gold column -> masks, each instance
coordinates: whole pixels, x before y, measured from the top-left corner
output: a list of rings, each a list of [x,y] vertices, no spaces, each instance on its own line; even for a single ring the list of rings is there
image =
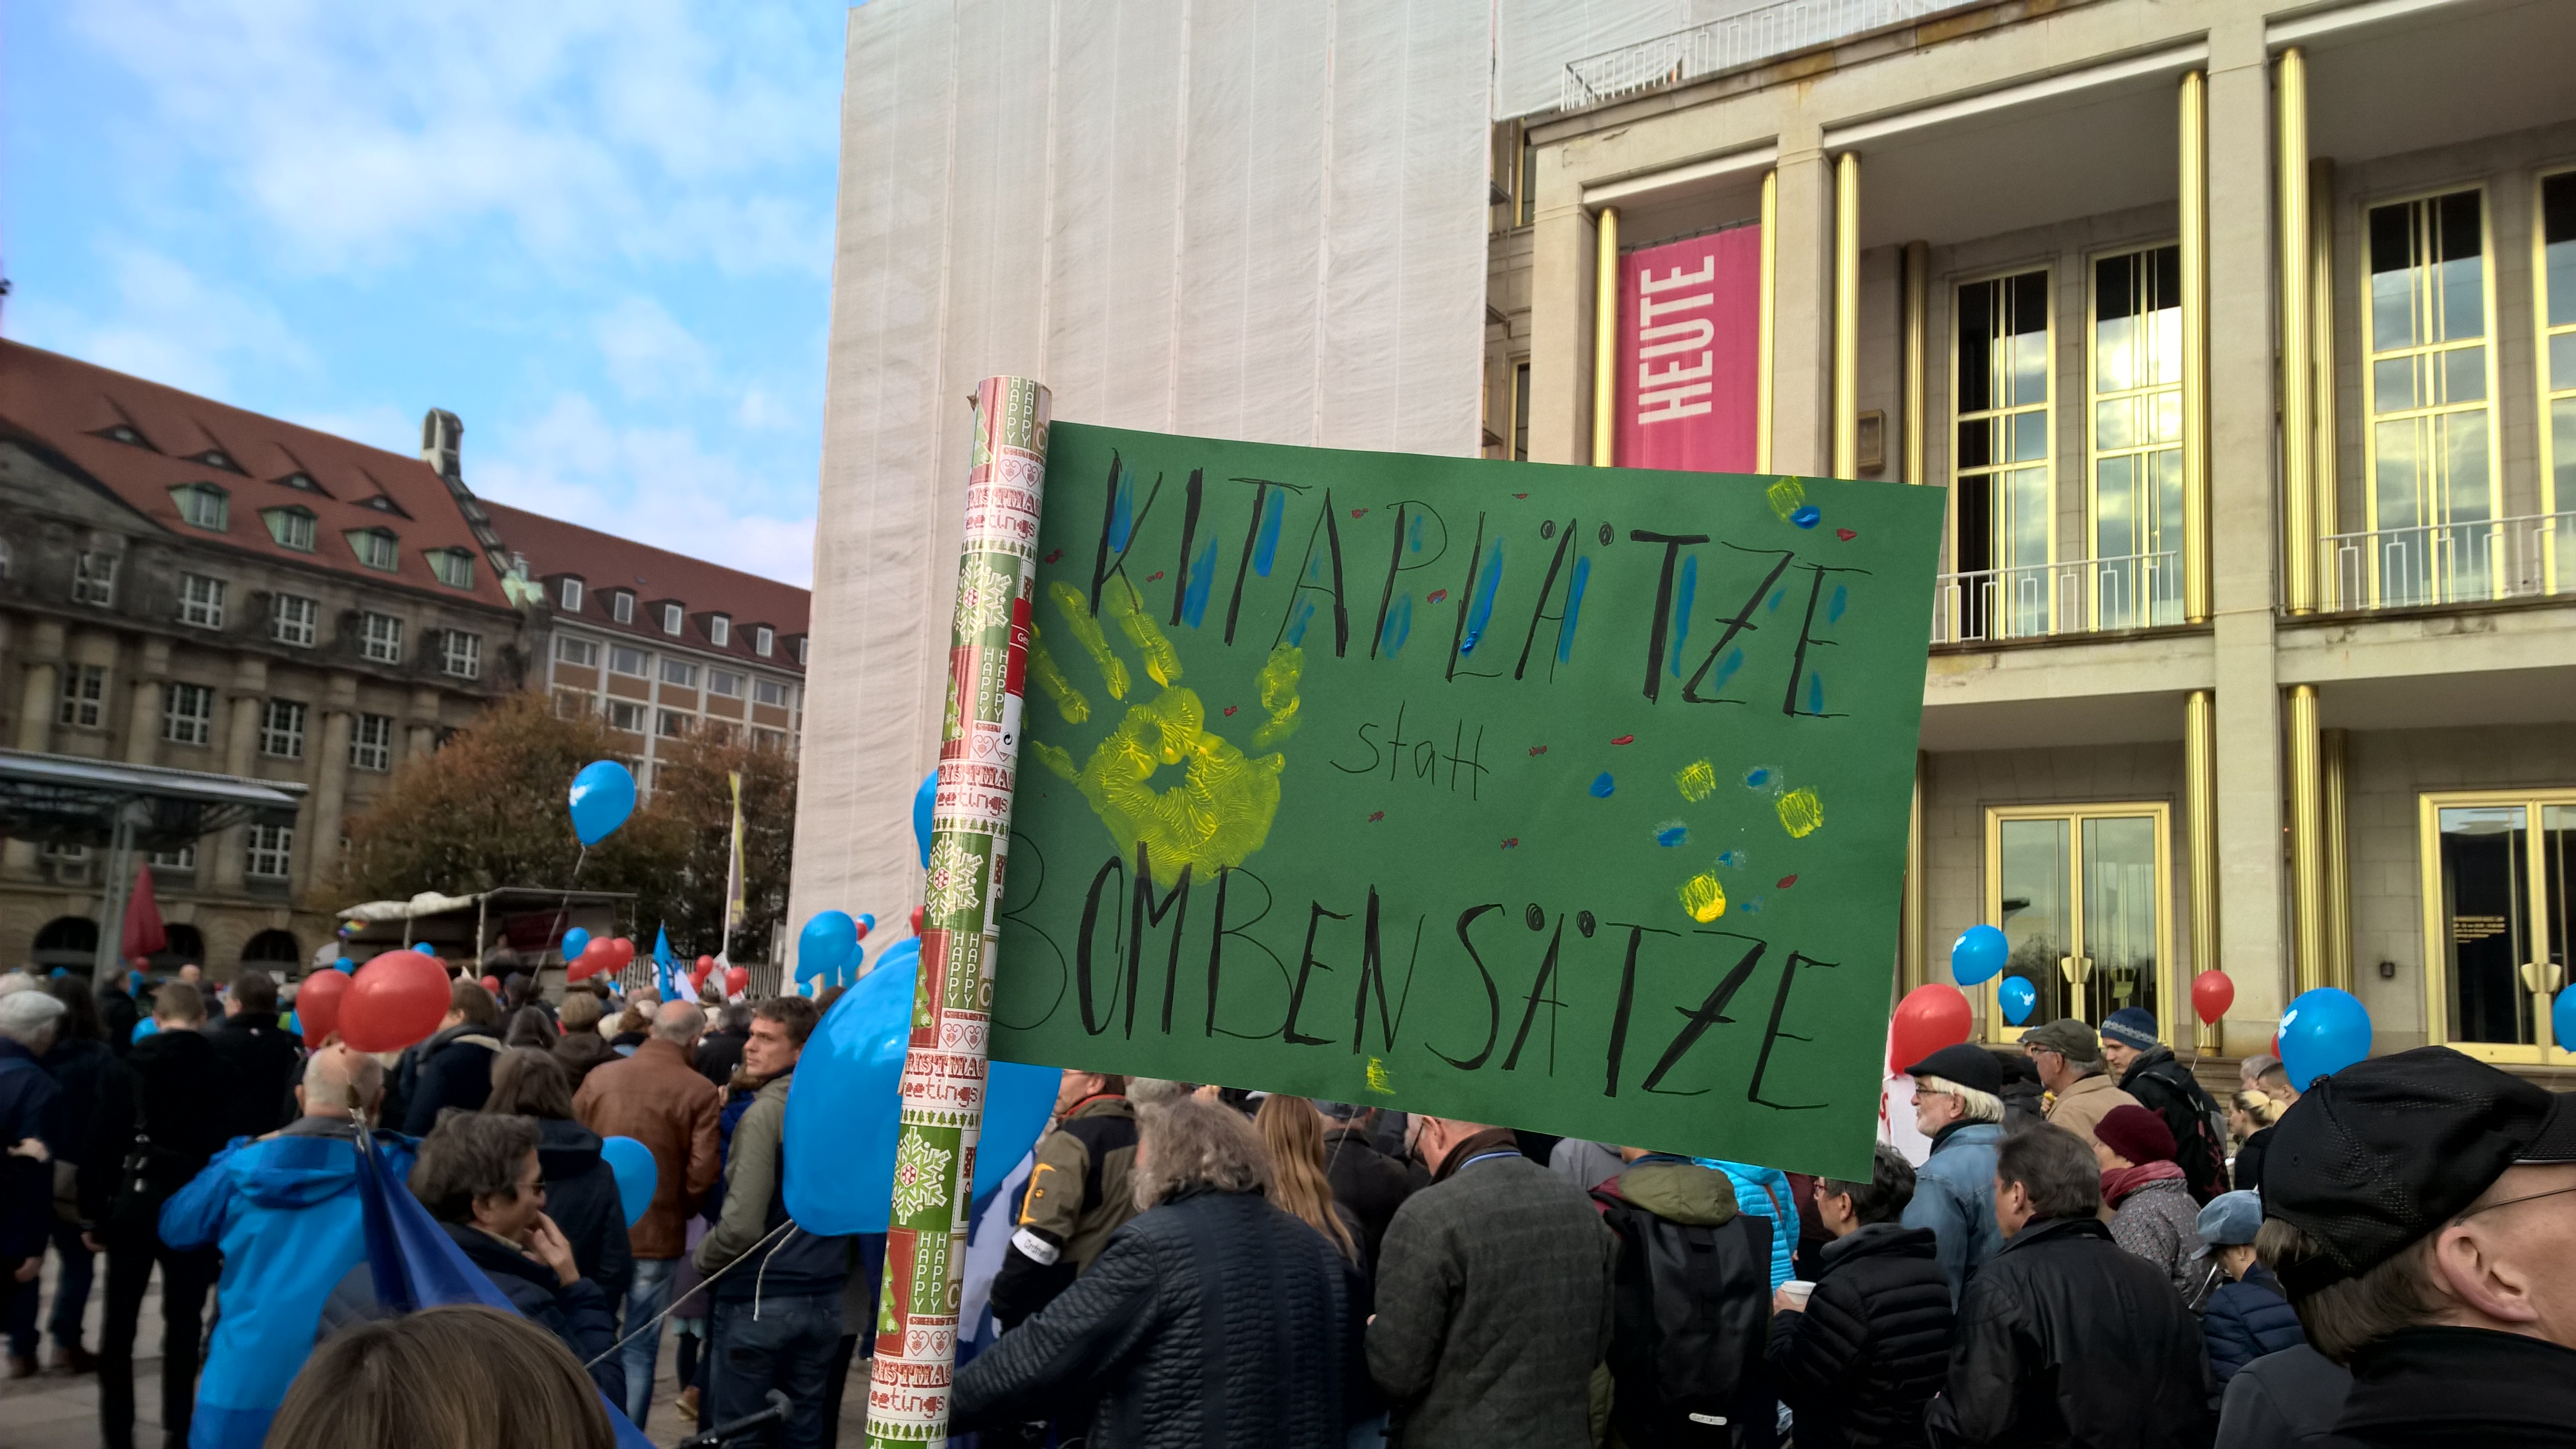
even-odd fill
[[[2212,613],[2207,386],[2208,322],[2206,180],[2206,77],[2196,70],[2181,77],[2178,113],[2179,277],[2181,288],[2183,446],[2182,465],[2184,612],[2187,623],[2205,623]]]
[[[2324,824],[2320,766],[2317,693],[2312,685],[2296,685],[2288,692],[2286,717],[2291,818],[2292,909],[2294,982],[2298,993],[2331,983],[2326,955]]]
[[[1857,470],[1857,390],[1859,157],[1847,151],[1836,158],[1833,275],[1834,308],[1832,342],[1831,446],[1830,473],[1836,478],[1853,478]]]
[[[2193,973],[2224,968],[2218,957],[2218,884],[2217,879],[2216,742],[2214,696],[2211,690],[2194,690],[2186,699],[2186,835],[2189,881],[2189,920]],[[2221,1027],[2202,1025],[2198,1045],[2203,1055],[2222,1051]]]
[[[2311,402],[2314,433],[2312,457],[2315,535],[2321,541],[2310,550],[2318,569],[2315,598],[2321,608],[2335,608],[2341,601],[2332,563],[2324,555],[2322,540],[2339,532],[2339,478],[2335,344],[2334,217],[2335,181],[2334,161],[2320,158],[2310,164]]]
[[[2280,308],[2278,380],[2282,453],[2285,606],[2290,615],[2312,614],[2316,606],[2316,558],[2313,388],[2309,374],[2313,363],[2309,176],[2304,51],[2294,46],[2281,52],[2277,76],[2276,173],[2279,238],[2278,279]]]
[[[1909,990],[1926,982],[1924,815],[1924,800],[1928,771],[1928,754],[1918,750],[1915,763],[1914,784],[1909,812],[1906,869],[1902,901],[1902,929],[1899,958],[1903,987]]]
[[[2353,980],[2351,942],[2347,801],[2347,732],[2340,729],[2321,730],[2320,745],[2324,886],[2326,983],[2351,991]]]
[[[1904,308],[1903,317],[1904,383],[1903,479],[1910,485],[1926,484],[1926,399],[1928,394],[1926,368],[1926,329],[1929,278],[1927,242],[1917,240],[1906,243],[1903,256]]]
[[[1777,168],[1764,172],[1761,188],[1757,325],[1757,366],[1754,470],[1758,473],[1768,473],[1772,466],[1774,373],[1775,369]]]
[[[1594,343],[1592,465],[1605,467],[1613,464],[1614,412],[1619,260],[1619,214],[1617,208],[1604,206],[1599,213],[1596,239],[1597,275]]]

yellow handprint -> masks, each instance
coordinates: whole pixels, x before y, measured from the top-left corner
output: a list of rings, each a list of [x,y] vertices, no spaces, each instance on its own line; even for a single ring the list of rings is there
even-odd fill
[[[1185,865],[1203,872],[1241,864],[1262,846],[1277,812],[1284,757],[1275,751],[1254,757],[1206,728],[1206,710],[1196,691],[1179,684],[1183,668],[1176,649],[1145,611],[1135,588],[1120,576],[1109,581],[1101,610],[1141,655],[1144,675],[1162,688],[1153,698],[1133,705],[1078,769],[1068,750],[1039,740],[1031,745],[1046,767],[1078,786],[1122,849],[1142,841],[1156,882],[1169,889]],[[1058,580],[1047,593],[1067,628],[1093,662],[1112,701],[1125,699],[1133,680],[1079,588]],[[1253,735],[1253,748],[1268,749],[1295,731],[1303,650],[1283,644],[1273,649],[1257,681],[1266,721]],[[1034,639],[1030,674],[1067,724],[1088,721],[1092,705],[1049,654],[1041,629]],[[1156,789],[1154,778],[1166,766],[1183,767],[1179,783]]]

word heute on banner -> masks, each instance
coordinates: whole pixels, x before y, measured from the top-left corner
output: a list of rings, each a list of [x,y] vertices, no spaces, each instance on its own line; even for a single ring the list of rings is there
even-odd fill
[[[1620,279],[1615,459],[1619,466],[1686,471],[1745,472],[1754,468],[1761,226],[1757,223],[1649,248],[1622,256]]]

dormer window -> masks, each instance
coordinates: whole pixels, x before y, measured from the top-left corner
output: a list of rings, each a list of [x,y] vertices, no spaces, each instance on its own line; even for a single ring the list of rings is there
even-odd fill
[[[440,582],[459,589],[471,589],[473,585],[473,556],[471,552],[458,548],[428,550],[425,556],[432,573]]]
[[[623,625],[632,625],[634,617],[634,595],[629,591],[619,590],[610,594],[611,614],[614,622]]]
[[[808,640],[802,635],[796,639],[795,654],[798,665],[802,668],[807,662]]]
[[[360,501],[360,505],[377,511],[407,518],[410,517],[387,495],[379,494]]]
[[[583,580],[576,578],[564,578],[560,584],[560,607],[566,613],[578,613],[583,606],[585,589]]]
[[[711,615],[708,624],[709,643],[718,648],[730,647],[730,621],[728,616],[721,614]]]
[[[210,449],[195,456],[191,460],[213,468],[238,473],[242,470],[229,456],[218,449]]]
[[[277,484],[302,491],[313,492],[321,491],[318,485],[310,475],[300,471],[288,474],[273,480]]]
[[[775,642],[774,630],[768,625],[755,626],[754,637],[754,653],[761,657],[770,657],[773,653]]]
[[[681,605],[673,603],[663,605],[662,612],[662,626],[665,633],[672,636],[681,635],[684,625],[684,611]]]
[[[273,539],[279,546],[308,553],[316,548],[317,521],[313,511],[299,507],[278,507],[262,510],[262,517]]]
[[[225,532],[228,527],[228,492],[212,483],[191,483],[172,489],[171,493],[183,521],[195,527],[216,532]]]
[[[346,536],[355,556],[366,566],[388,572],[395,571],[398,566],[398,542],[394,533],[381,529],[350,531]]]
[[[120,423],[104,430],[100,435],[117,442],[150,450],[152,446],[139,431],[129,425]]]

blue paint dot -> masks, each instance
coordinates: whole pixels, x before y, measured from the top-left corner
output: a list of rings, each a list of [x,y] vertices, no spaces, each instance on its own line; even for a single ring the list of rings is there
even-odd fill
[[[1795,510],[1790,516],[1790,522],[1802,529],[1813,529],[1821,519],[1820,509],[1814,505],[1806,505]]]
[[[1596,798],[1607,798],[1613,793],[1615,786],[1613,776],[1606,771],[1596,777],[1589,787],[1590,794]]]
[[[1768,767],[1751,769],[1745,777],[1745,784],[1751,788],[1761,788],[1767,785],[1770,779],[1770,772]]]
[[[1658,846],[1669,847],[1677,846],[1686,842],[1688,834],[1687,827],[1676,825],[1659,830],[1655,837]]]

